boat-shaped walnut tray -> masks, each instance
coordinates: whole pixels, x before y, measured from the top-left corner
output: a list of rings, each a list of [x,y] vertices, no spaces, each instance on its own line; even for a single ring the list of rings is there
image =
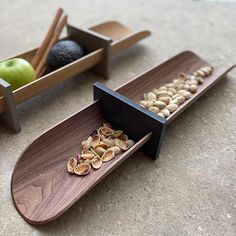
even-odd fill
[[[141,148],[144,153],[154,159],[158,157],[166,126],[186,108],[229,72],[234,67],[214,67],[214,71],[210,76],[206,78],[203,84],[199,86],[197,92],[171,115],[166,119],[163,118],[137,104],[141,97],[143,92],[149,91],[172,80],[179,72],[184,72],[189,73],[209,64],[193,53],[187,51],[178,55],[129,82],[114,92],[98,82],[94,86],[94,103],[68,118],[43,134],[30,144],[22,154],[17,162],[13,172],[11,184],[12,197],[15,207],[22,217],[28,222],[32,224],[41,224],[46,223],[55,219],[61,215],[116,167],[120,164],[137,150]],[[88,175],[81,177],[69,174],[66,169],[66,165],[68,158],[81,151],[81,142],[86,138],[105,121],[110,122],[115,128],[123,130],[129,137],[135,141],[135,145],[109,162],[105,163],[99,170],[92,170]]]
[[[105,78],[109,78],[111,57],[150,35],[150,32],[146,30],[134,32],[124,25],[115,21],[110,21],[88,28],[90,29],[81,29],[67,24],[67,29],[68,35],[63,39],[71,39],[78,42],[85,50],[85,56],[71,63],[56,70],[49,72],[32,82],[12,92],[10,84],[0,78],[0,114],[7,125],[16,132],[20,132],[20,125],[16,109],[16,105],[25,101],[72,77],[89,69],[93,69],[97,73]],[[37,50],[37,48],[15,56],[13,58],[23,58],[30,62],[31,62]],[[11,59],[12,57],[3,60]]]

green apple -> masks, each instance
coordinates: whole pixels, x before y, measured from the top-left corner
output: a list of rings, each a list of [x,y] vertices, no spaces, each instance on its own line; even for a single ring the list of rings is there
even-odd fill
[[[4,79],[6,81],[10,84],[11,84],[13,90],[17,89],[25,85],[26,84],[31,82],[36,79],[36,74],[33,68],[30,63],[23,59],[19,58],[13,58],[15,59],[11,59],[1,62],[0,65],[0,78]]]

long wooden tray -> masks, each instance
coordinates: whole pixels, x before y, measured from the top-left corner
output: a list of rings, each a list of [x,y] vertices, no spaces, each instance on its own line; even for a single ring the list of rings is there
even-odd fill
[[[45,75],[30,83],[18,89],[11,92],[5,82],[1,83],[1,77],[0,80],[0,114],[5,112],[5,121],[11,128],[17,132],[20,131],[20,126],[16,110],[16,105],[23,102],[28,99],[37,95],[62,82],[91,68],[94,68],[96,72],[106,78],[109,78],[109,68],[111,57],[150,35],[150,32],[146,30],[135,32],[132,31],[124,25],[115,21],[110,21],[88,28],[90,29],[81,29],[68,25],[68,35],[64,38],[71,38],[81,44],[85,48],[88,53],[83,57],[63,67]],[[30,62],[32,61],[33,57],[37,50],[37,48],[15,56],[14,58],[23,58]],[[13,57],[4,59],[7,60]]]
[[[28,222],[32,224],[44,224],[57,218],[69,208],[100,181],[108,174],[138,149],[142,148],[143,152],[154,159],[158,157],[166,126],[186,108],[229,72],[234,67],[214,67],[214,71],[210,77],[206,78],[204,83],[200,85],[196,94],[192,97],[167,119],[162,118],[135,103],[140,100],[142,93],[148,91],[153,88],[171,81],[180,71],[187,72],[192,72],[202,66],[209,65],[203,60],[192,52],[183,52],[162,64],[150,70],[121,87],[115,92],[98,83],[95,84],[94,93],[95,102],[60,123],[40,136],[27,147],[18,160],[13,171],[11,185],[12,197],[15,207],[22,217]],[[136,143],[131,149],[109,162],[104,164],[101,169],[92,172],[88,175],[83,177],[79,177],[69,174],[66,169],[66,165],[68,158],[81,151],[80,145],[81,141],[88,137],[91,133],[101,125],[103,121],[109,121],[116,127],[125,131]]]

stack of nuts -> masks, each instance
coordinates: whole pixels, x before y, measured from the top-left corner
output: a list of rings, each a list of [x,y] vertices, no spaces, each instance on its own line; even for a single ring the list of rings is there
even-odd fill
[[[76,174],[81,176],[86,175],[91,171],[92,166],[95,170],[100,168],[102,166],[103,162],[107,162],[113,159],[117,155],[127,150],[134,145],[134,141],[129,139],[127,135],[121,130],[114,130],[109,123],[104,123],[102,127],[92,133],[87,140],[82,141],[82,150],[81,154],[76,155],[76,157],[72,157],[68,160],[67,164],[67,168],[68,172],[72,174]]]
[[[172,113],[176,111],[181,104],[182,104],[192,96],[192,94],[196,92],[199,84],[201,84],[204,82],[204,78],[208,77],[213,71],[213,67],[202,67],[191,75],[187,75],[184,73],[180,73],[173,81],[162,86],[157,89],[155,89],[151,92],[144,93],[143,100],[141,100],[139,104],[143,107],[146,108],[160,116],[166,119]]]

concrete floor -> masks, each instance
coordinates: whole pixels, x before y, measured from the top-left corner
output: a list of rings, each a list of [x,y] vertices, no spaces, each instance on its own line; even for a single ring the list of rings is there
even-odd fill
[[[26,146],[45,130],[92,102],[92,83],[98,81],[115,88],[151,67],[186,49],[196,52],[214,65],[236,63],[236,3],[232,1],[192,1],[188,0],[174,1],[169,0],[157,1],[132,0],[106,1],[87,0],[83,1],[66,0],[62,1],[32,1],[28,0],[16,1],[1,1],[0,58],[11,56],[39,45],[58,6],[62,6],[69,15],[69,21],[76,25],[85,27],[107,20],[114,19],[119,20],[134,29],[150,29],[153,35],[141,43],[113,59],[111,79],[106,81],[92,73],[88,72],[18,106],[23,131],[15,136],[1,124],[0,129],[0,235],[141,235],[232,235],[236,235],[236,107],[236,70],[232,71],[227,78],[219,83],[175,120],[168,128],[159,159],[155,162],[138,152],[130,158],[62,216],[50,224],[37,227],[26,224],[16,211],[12,203],[10,191],[11,174],[17,159]]]

